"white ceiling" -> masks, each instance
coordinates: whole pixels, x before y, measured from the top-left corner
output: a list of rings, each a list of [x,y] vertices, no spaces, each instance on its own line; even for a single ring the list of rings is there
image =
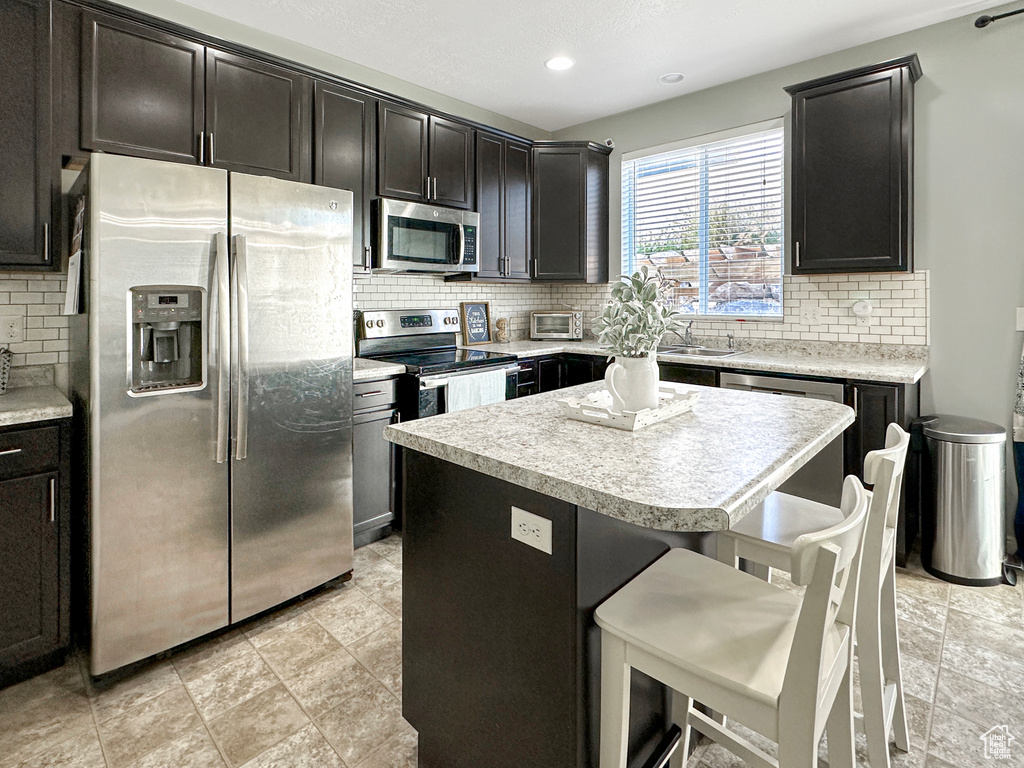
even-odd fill
[[[504,0],[182,0],[189,5],[307,45],[528,124],[552,131],[992,7],[992,0]],[[574,69],[562,73],[548,71],[542,63],[555,54],[569,55],[577,61]],[[677,71],[687,74],[682,84],[660,85],[658,75]]]

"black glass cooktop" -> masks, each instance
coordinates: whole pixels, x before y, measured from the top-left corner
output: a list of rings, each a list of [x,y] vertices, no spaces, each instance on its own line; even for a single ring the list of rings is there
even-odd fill
[[[515,355],[468,349],[444,349],[440,350],[412,351],[382,355],[373,355],[373,359],[405,365],[410,373],[422,374],[435,373],[476,366],[497,365],[504,363],[514,363],[517,359]]]

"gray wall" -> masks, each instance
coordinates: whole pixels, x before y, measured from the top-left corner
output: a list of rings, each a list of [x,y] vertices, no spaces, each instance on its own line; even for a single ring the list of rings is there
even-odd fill
[[[787,114],[791,106],[783,86],[917,51],[925,74],[916,87],[915,132],[915,268],[930,270],[931,370],[922,383],[922,410],[970,415],[1010,427],[1017,370],[1023,336],[1015,331],[1015,307],[1024,306],[1024,16],[1008,18],[980,31],[973,26],[973,15],[557,132],[555,138],[614,139],[610,236],[613,275],[619,268],[620,219],[619,178],[621,153]],[[1011,461],[1008,465],[1008,507],[1016,496]],[[1017,2],[988,12],[992,14],[1020,7]]]
[[[262,51],[427,105],[437,110],[475,121],[532,139],[548,139],[551,135],[543,130],[410,83],[324,52],[207,12],[173,0],[114,0],[121,5],[189,27],[213,36]],[[382,40],[381,55],[386,57],[386,44]]]

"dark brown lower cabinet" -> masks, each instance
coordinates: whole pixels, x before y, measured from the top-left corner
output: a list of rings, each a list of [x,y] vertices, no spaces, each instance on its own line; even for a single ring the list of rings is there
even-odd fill
[[[566,364],[560,355],[537,358],[537,381],[538,391],[543,393],[560,389],[566,386]]]
[[[574,386],[597,381],[603,379],[608,364],[605,357],[567,353],[562,356],[566,367],[566,375],[565,386]]]
[[[684,365],[669,363],[659,363],[659,376],[662,381],[715,387],[718,386],[718,369],[699,366]]]
[[[353,388],[355,402],[352,437],[353,447],[352,461],[353,479],[353,524],[354,546],[358,547],[386,537],[395,526],[397,502],[397,473],[396,464],[398,447],[383,437],[383,428],[398,421],[398,411],[394,408],[394,380],[357,382]]]
[[[845,473],[863,477],[863,459],[868,452],[884,447],[887,426],[894,421],[909,432],[911,420],[919,415],[919,385],[863,383],[852,381],[847,383],[845,401],[856,411],[856,422],[846,430],[844,442]],[[917,495],[920,479],[916,456],[908,453],[903,492],[900,501],[900,516],[897,528],[897,565],[904,566],[918,534],[919,528]]]
[[[62,664],[69,640],[68,481],[68,422],[46,422],[44,426],[0,428],[0,688]]]

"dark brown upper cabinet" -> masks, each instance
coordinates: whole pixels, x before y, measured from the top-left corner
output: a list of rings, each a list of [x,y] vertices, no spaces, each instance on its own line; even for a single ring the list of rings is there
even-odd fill
[[[5,0],[0,6],[0,150],[0,268],[52,268],[50,226],[53,181],[56,177],[51,151],[50,23],[51,11],[49,0]]]
[[[922,74],[916,54],[785,88],[793,97],[792,190],[792,273],[805,274],[912,271],[913,265],[913,85]]]
[[[353,219],[354,223],[353,244],[354,268],[364,272],[370,269],[370,225],[369,206],[374,187],[374,145],[376,134],[376,99],[334,84],[319,81],[315,84],[314,99],[314,183],[338,189],[347,189],[353,192]]]
[[[379,105],[378,170],[378,192],[383,196],[422,202],[430,202],[468,210],[474,208],[474,130],[468,126],[382,100]]]
[[[204,130],[204,46],[133,23],[85,10],[82,23],[82,147],[86,149],[163,160],[198,163],[201,157],[201,136]]]
[[[206,79],[205,120],[207,135],[206,163],[215,167],[297,181],[310,181],[310,131],[308,117],[310,110],[310,80],[302,75],[246,57],[206,48]]]
[[[209,165],[226,169],[301,181],[310,181],[310,79],[300,74],[246,57],[217,50],[189,40],[100,13],[82,12],[82,148],[163,160]]]
[[[609,148],[589,142],[541,142],[533,145],[533,248],[532,275],[535,280],[599,283],[608,282],[608,260]]]
[[[477,206],[480,217],[478,249],[479,269],[477,276],[483,278],[529,279],[530,231],[530,146],[505,139],[499,136],[479,132],[477,136],[476,192]]]

